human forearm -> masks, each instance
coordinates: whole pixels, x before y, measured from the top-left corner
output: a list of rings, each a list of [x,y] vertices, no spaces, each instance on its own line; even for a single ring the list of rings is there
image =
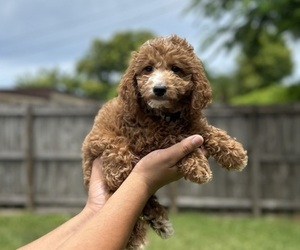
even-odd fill
[[[113,194],[102,209],[96,213],[92,220],[89,220],[81,229],[76,232],[71,239],[64,244],[60,249],[79,249],[83,248],[90,249],[123,249],[127,243],[133,228],[145,205],[152,193],[152,191],[149,187],[138,174],[132,173],[129,176],[120,187],[117,192]]]

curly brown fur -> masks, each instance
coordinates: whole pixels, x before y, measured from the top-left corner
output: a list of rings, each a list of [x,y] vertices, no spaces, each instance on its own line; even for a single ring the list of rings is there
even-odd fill
[[[209,125],[202,111],[211,101],[211,88],[205,76],[203,68],[192,47],[185,39],[175,35],[167,37],[159,38],[148,41],[142,45],[138,52],[134,52],[129,66],[121,80],[118,97],[110,101],[100,109],[91,131],[87,136],[83,144],[83,160],[84,182],[88,186],[93,161],[97,156],[102,156],[103,170],[108,193],[113,193],[122,184],[138,161],[147,154],[154,150],[168,147],[193,134],[201,134],[204,138],[204,145],[210,155],[222,166],[228,169],[242,170],[247,164],[247,155],[241,144],[227,135],[225,131]],[[129,249],[136,249],[145,244],[145,223],[151,226],[161,237],[166,238],[172,234],[172,228],[165,211],[155,196],[151,197],[135,227],[127,247]],[[185,178],[197,183],[206,183],[213,177],[207,160],[200,150],[190,154],[180,161],[177,166]]]

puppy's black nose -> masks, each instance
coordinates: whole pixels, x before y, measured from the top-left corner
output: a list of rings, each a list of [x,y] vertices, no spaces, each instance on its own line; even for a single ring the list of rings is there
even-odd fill
[[[164,86],[155,86],[153,89],[154,94],[159,97],[163,96],[166,92],[167,90],[168,89]]]

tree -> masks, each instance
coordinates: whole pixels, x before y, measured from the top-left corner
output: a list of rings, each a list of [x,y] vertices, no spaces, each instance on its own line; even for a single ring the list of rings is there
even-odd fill
[[[114,84],[116,81],[114,76],[119,75],[124,72],[128,65],[128,61],[130,57],[131,52],[138,49],[139,46],[147,40],[153,38],[154,34],[145,30],[140,32],[130,32],[118,33],[112,37],[112,39],[107,41],[97,40],[94,41],[84,57],[79,61],[77,65],[77,72],[87,78],[96,79],[106,84]]]
[[[60,90],[58,91],[71,92],[76,91],[80,84],[79,80],[74,79],[70,76],[61,72],[59,69],[40,69],[35,76],[27,73],[21,76],[17,79],[17,86],[20,88],[32,87],[35,88],[50,88]]]
[[[231,76],[226,76],[225,81],[232,84],[229,92],[219,81],[215,86],[221,94],[227,101],[233,96],[247,93],[259,89],[265,89],[269,86],[280,84],[284,78],[292,73],[293,67],[290,50],[286,47],[286,38],[300,39],[300,27],[298,24],[300,21],[300,0],[278,0],[274,1],[268,0],[218,0],[214,1],[206,0],[191,0],[190,10],[211,20],[216,24],[204,44],[208,46],[217,41],[224,41],[222,45],[230,50],[234,47],[240,48],[240,54],[237,59],[237,71]],[[276,93],[283,88],[276,88]],[[232,92],[233,85],[236,89]],[[221,77],[215,77],[218,81]],[[232,95],[228,97],[228,93]]]
[[[238,68],[236,73],[236,77],[242,84],[238,84],[239,87],[237,93],[242,94],[258,89],[267,87],[271,85],[277,85],[282,82],[283,78],[291,74],[293,69],[293,63],[291,57],[291,52],[286,46],[283,39],[276,35],[272,35],[265,32],[262,32],[258,38],[259,48],[255,49],[260,53],[247,55],[246,52],[242,51],[237,59]]]
[[[259,48],[259,41],[260,33],[267,31],[272,34],[281,37],[287,34],[291,36],[295,39],[299,39],[300,35],[300,26],[298,25],[300,22],[300,0],[250,0],[218,0],[214,1],[208,0],[191,0],[191,4],[189,10],[202,15],[218,24],[211,34],[210,41],[213,41],[217,37],[224,34],[230,34],[226,40],[225,43],[229,48],[236,45],[240,45],[247,54],[251,52],[256,52],[257,44]]]
[[[105,100],[112,98],[116,92],[116,86],[122,73],[124,72],[127,67],[131,52],[138,49],[139,46],[147,40],[154,37],[153,33],[146,31],[141,31],[139,32],[124,32],[115,34],[110,40],[103,40],[97,39],[93,41],[91,46],[81,60],[80,59],[76,66],[76,71],[74,75],[63,73],[58,69],[42,69],[35,75],[31,75],[27,74],[20,77],[17,81],[17,86],[21,88],[24,87],[43,87],[52,88],[62,92],[66,92],[78,95]]]
[[[240,96],[233,97],[231,101],[232,104],[241,105],[247,105],[252,104],[260,105],[279,104],[283,104],[292,103],[296,102],[300,100],[300,83],[289,86],[285,86],[275,85],[267,87],[257,90],[255,90],[247,94]]]

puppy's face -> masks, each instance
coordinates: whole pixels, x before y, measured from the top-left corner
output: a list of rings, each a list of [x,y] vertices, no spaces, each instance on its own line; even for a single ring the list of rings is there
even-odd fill
[[[140,50],[137,56],[136,77],[139,92],[143,100],[150,108],[170,112],[176,112],[182,109],[182,100],[187,98],[191,93],[193,87],[192,78],[192,71],[189,65],[188,57],[178,49],[178,47],[166,40],[162,40],[160,43],[148,44],[144,45]]]

